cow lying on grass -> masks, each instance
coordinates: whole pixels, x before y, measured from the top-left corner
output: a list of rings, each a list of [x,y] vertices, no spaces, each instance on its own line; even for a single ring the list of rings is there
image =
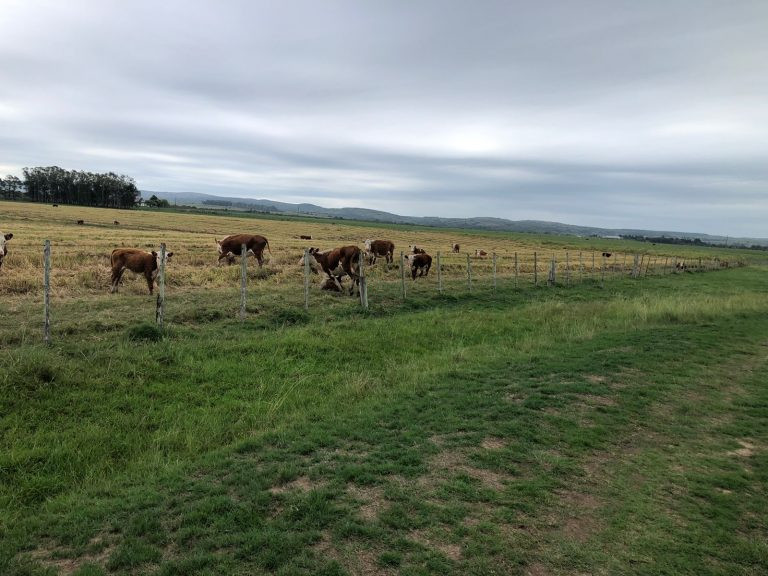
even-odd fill
[[[317,248],[310,248],[309,253],[319,265],[330,281],[334,282],[340,291],[342,291],[340,279],[345,275],[351,276],[352,282],[348,293],[352,295],[356,286],[359,292],[359,262],[361,251],[357,246],[351,245],[324,251],[321,251]],[[340,267],[342,274],[338,274]]]
[[[119,284],[126,269],[138,274],[142,274],[146,279],[150,295],[152,294],[154,285],[159,269],[159,256],[156,251],[148,252],[139,249],[127,248],[119,248],[114,250],[111,255],[111,269],[112,273],[111,282],[111,293],[117,292]],[[173,255],[173,252],[166,252],[165,259],[166,264]]]
[[[7,248],[7,242],[13,238],[13,234],[11,233],[4,234],[0,231],[0,268],[2,268],[3,261],[5,257],[8,253]]]

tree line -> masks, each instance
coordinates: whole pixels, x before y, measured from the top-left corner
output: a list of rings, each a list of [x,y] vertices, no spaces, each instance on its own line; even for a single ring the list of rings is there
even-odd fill
[[[118,208],[132,208],[141,202],[141,195],[133,178],[111,172],[102,174],[83,171],[66,170],[56,166],[46,167],[23,168],[23,179],[11,175],[0,179],[0,199],[65,204]]]

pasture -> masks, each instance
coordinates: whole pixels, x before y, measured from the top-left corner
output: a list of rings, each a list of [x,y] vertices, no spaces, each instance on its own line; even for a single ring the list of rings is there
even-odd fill
[[[312,245],[327,248],[379,236],[392,238],[398,250],[414,243],[448,253],[453,242],[502,254],[546,252],[610,251],[735,261],[751,258],[733,251],[636,244],[615,241],[372,226],[356,223],[213,216],[0,203],[0,230],[14,232],[0,280],[0,574],[76,574],[478,574],[759,574],[768,567],[768,429],[765,407],[768,403],[768,273],[760,264],[699,273],[651,274],[636,281],[616,274],[601,289],[596,276],[553,287],[514,286],[509,271],[492,291],[486,262],[477,261],[476,285],[469,293],[459,268],[444,294],[437,293],[435,277],[409,284],[406,301],[399,294],[399,269],[375,265],[370,276],[371,308],[364,312],[354,299],[320,292],[315,278],[309,311],[303,309],[302,272],[296,261],[307,244],[298,235],[313,235]],[[141,279],[127,277],[120,294],[109,295],[108,253],[116,246],[156,247],[163,240],[177,254],[168,268],[166,332],[153,331],[154,303]],[[263,269],[249,268],[249,318],[238,322],[239,266],[217,267],[213,238],[244,230],[267,236],[273,255]],[[53,240],[53,342],[41,345],[41,249],[44,238]]]

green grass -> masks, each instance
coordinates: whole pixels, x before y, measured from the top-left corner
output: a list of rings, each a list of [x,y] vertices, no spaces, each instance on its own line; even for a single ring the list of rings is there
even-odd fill
[[[768,306],[766,269],[746,268],[611,283],[602,291],[594,283],[570,288],[461,292],[441,296],[418,286],[400,303],[396,285],[380,293],[366,313],[348,299],[322,294],[308,313],[280,294],[254,304],[246,324],[236,321],[236,299],[226,303],[216,292],[181,292],[168,299],[168,330],[159,337],[150,324],[155,301],[137,296],[59,302],[54,346],[43,348],[31,321],[21,337],[13,330],[35,311],[34,303],[19,302],[0,328],[0,574],[157,574],[759,574],[768,568],[768,419]]]

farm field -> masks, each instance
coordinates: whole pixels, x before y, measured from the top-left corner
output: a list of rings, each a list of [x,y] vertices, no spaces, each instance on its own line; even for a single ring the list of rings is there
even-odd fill
[[[371,309],[363,311],[355,299],[320,292],[315,277],[309,310],[303,310],[302,271],[296,263],[307,243],[295,237],[311,233],[313,245],[327,248],[385,234],[400,248],[414,243],[447,253],[452,242],[505,254],[539,251],[558,254],[599,251],[736,262],[754,257],[744,252],[599,240],[381,227],[343,222],[315,222],[0,203],[0,230],[14,232],[0,280],[0,574],[407,574],[760,574],[768,569],[768,298],[768,269],[758,264],[709,272],[653,273],[636,280],[613,274],[601,289],[597,275],[553,287],[514,286],[508,271],[494,292],[486,263],[476,261],[476,284],[470,293],[459,268],[444,294],[437,293],[434,276],[408,284],[408,299],[401,299],[399,269],[370,268]],[[108,295],[108,254],[116,246],[156,247],[163,240],[176,255],[168,268],[166,334],[153,331],[154,303],[141,279],[127,277],[119,295]],[[239,267],[216,267],[213,238],[240,231],[265,234],[271,243],[272,257],[263,270],[250,269],[248,320],[238,321]],[[54,242],[53,345],[41,345],[41,245],[46,237]]]

